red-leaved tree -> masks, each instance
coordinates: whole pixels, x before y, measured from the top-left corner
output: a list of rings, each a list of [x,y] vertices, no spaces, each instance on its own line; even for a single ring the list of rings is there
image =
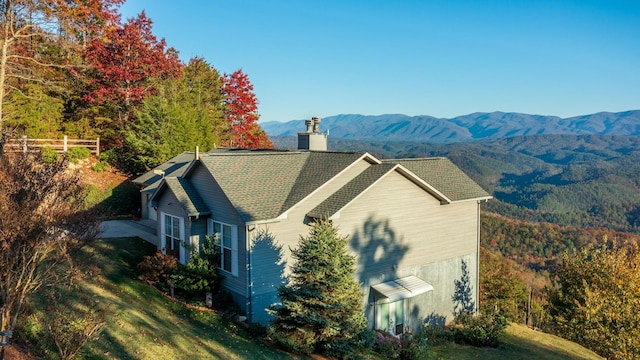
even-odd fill
[[[152,21],[142,12],[138,17],[129,19],[122,27],[115,27],[106,32],[104,37],[90,42],[85,55],[92,65],[94,72],[92,77],[93,89],[85,96],[85,100],[95,104],[109,104],[113,109],[122,130],[129,119],[133,110],[147,95],[153,93],[154,87],[154,80],[167,78],[180,75],[181,66],[177,52],[172,48],[167,49],[165,39],[158,40],[152,33]]]
[[[230,125],[232,146],[248,148],[271,148],[273,147],[266,134],[262,131],[257,123],[259,116],[257,109],[257,100],[253,90],[253,86],[249,80],[248,76],[241,71],[243,70],[238,70],[230,74],[226,74],[222,76],[222,84],[224,99],[224,113]]]

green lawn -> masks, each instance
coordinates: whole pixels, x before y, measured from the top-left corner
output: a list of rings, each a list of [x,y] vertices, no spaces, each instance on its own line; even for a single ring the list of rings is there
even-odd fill
[[[143,283],[136,278],[135,266],[144,256],[155,252],[155,247],[138,238],[100,239],[83,251],[82,257],[89,265],[86,271],[88,275],[84,285],[95,299],[106,308],[107,325],[98,338],[85,345],[80,357],[84,359],[299,359],[306,358],[278,351],[262,342],[251,338],[244,328],[215,313],[201,309],[187,307],[167,297],[154,288]],[[548,334],[533,331],[521,325],[509,325],[502,344],[498,349],[479,348],[450,344],[433,347],[430,351],[430,359],[601,359],[597,355],[576,344]]]
[[[524,359],[549,360],[601,359],[603,358],[579,345],[556,336],[541,332],[532,330],[523,325],[517,324],[510,324],[507,329],[498,348],[479,348],[450,344],[434,347],[431,351],[431,359],[458,359],[462,360],[473,359],[500,360],[504,359],[515,360]]]
[[[160,292],[136,279],[135,266],[144,255],[155,253],[155,247],[138,238],[123,238],[98,240],[84,252],[91,264],[89,281],[85,284],[93,296],[107,308],[107,325],[99,338],[89,343],[83,350],[82,358],[93,359],[271,359],[292,359],[291,355],[278,351],[250,338],[244,328],[212,312],[187,307],[166,297]]]

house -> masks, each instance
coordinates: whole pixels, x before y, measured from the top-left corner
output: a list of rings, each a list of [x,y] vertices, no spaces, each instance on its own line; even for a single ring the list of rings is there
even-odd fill
[[[367,153],[326,151],[326,135],[318,132],[319,119],[306,120],[307,132],[298,134],[300,148],[296,151],[221,149],[201,154],[197,151],[182,154],[135,180],[141,185],[145,216],[158,219],[158,248],[177,257],[184,264],[189,257],[180,244],[187,242],[195,247],[208,235],[214,235],[221,247],[221,271],[224,275],[223,284],[250,321],[266,324],[270,318],[264,309],[278,301],[277,289],[287,275],[290,249],[296,247],[301,236],[307,236],[310,223],[319,218],[329,218],[341,233],[350,237],[350,249],[357,258],[357,279],[362,284],[363,302],[370,327],[385,330],[395,334],[417,326],[430,316],[442,316],[452,320],[454,285],[463,275],[463,262],[468,270],[474,299],[478,303],[478,281],[480,222],[480,204],[492,197],[446,158],[381,160]],[[264,236],[265,232],[272,235],[273,241]]]

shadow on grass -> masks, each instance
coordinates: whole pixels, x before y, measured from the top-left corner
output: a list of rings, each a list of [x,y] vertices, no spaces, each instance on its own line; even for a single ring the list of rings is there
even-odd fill
[[[93,262],[97,275],[84,285],[99,302],[107,308],[107,325],[102,335],[85,348],[84,357],[98,359],[114,358],[123,359],[143,359],[160,358],[183,359],[203,358],[212,359],[218,358],[287,359],[291,356],[268,347],[250,337],[244,328],[207,309],[187,307],[137,279],[136,264],[146,255],[155,253],[155,247],[138,238],[100,239],[87,250],[87,260]]]

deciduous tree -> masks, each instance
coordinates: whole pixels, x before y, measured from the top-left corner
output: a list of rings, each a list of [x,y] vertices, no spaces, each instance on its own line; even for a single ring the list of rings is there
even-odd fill
[[[571,256],[565,252],[557,272],[558,286],[550,295],[551,313],[554,317],[557,334],[589,348],[608,359],[628,359],[640,357],[640,282],[640,252],[637,242],[627,246],[621,247],[613,245],[584,249]]]
[[[23,305],[35,291],[44,285],[52,285],[61,279],[55,270],[58,264],[69,260],[72,251],[83,245],[93,237],[97,229],[95,222],[89,213],[80,211],[83,207],[83,190],[77,176],[67,171],[67,165],[64,161],[51,164],[42,163],[32,154],[3,154],[0,146],[0,331],[10,330],[14,329]]]
[[[257,110],[258,102],[253,90],[253,86],[249,80],[248,76],[239,69],[231,74],[225,74],[222,79],[223,83],[224,105],[225,115],[230,124],[231,136],[231,145],[234,146],[248,148],[255,148],[267,145],[263,147],[273,148],[273,146],[264,132],[260,131],[257,123],[259,116]]]
[[[117,7],[125,0],[5,0],[0,3],[0,132],[2,131],[4,119],[4,103],[6,95],[14,91],[21,91],[24,85],[36,83],[46,83],[50,85],[53,81],[60,79],[64,71],[72,69],[80,64],[79,48],[83,46],[87,40],[99,33],[100,29],[117,20]]]
[[[168,48],[164,39],[158,40],[152,32],[152,21],[143,12],[135,18],[131,18],[123,25],[108,29],[103,37],[95,39],[89,42],[85,56],[89,61],[93,68],[92,78],[93,88],[85,97],[87,101],[97,104],[104,104],[112,109],[121,130],[125,128],[125,124],[129,121],[135,107],[140,104],[147,95],[154,93],[156,81],[176,76],[180,73],[181,65],[176,51],[172,48]]]

